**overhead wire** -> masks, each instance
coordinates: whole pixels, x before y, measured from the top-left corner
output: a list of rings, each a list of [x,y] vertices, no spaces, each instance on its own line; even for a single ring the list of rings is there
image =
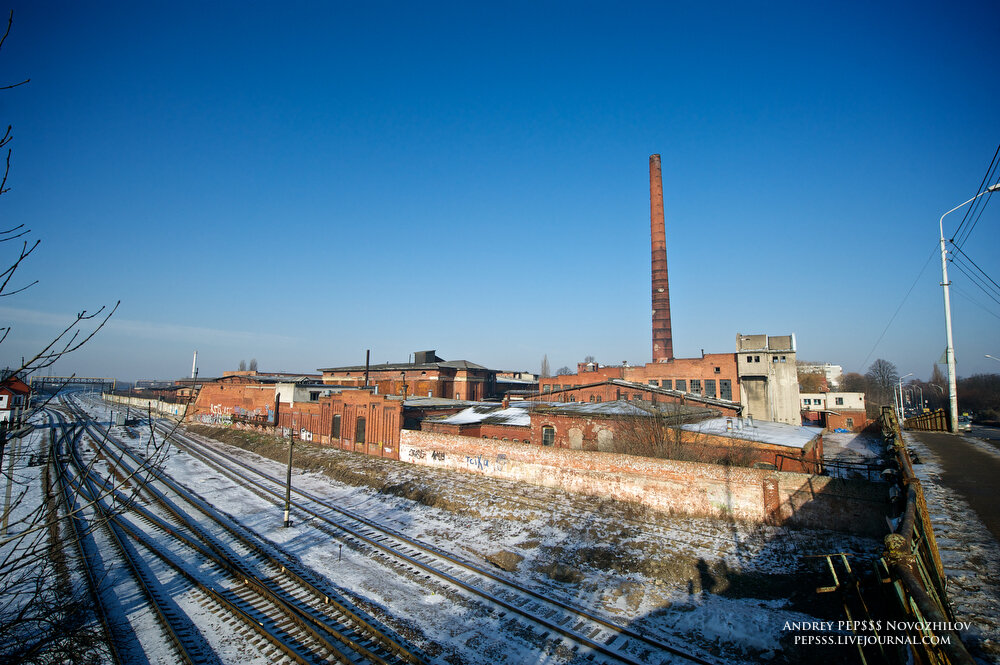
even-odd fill
[[[972,281],[972,283],[998,304],[1000,304],[1000,293],[993,293],[981,283],[980,278],[977,276],[971,273],[959,262],[953,261],[953,265],[955,266]]]
[[[879,337],[857,371],[862,372],[868,361],[873,354],[891,326],[897,315],[898,315],[906,301],[927,268],[930,262],[938,251],[937,247],[938,243],[935,241],[935,247],[930,253],[926,261],[901,301]]]
[[[953,284],[952,289],[967,300],[978,306],[986,312],[1000,320],[1000,315],[990,309],[972,297],[957,286]]]
[[[982,193],[986,183],[992,181],[991,174],[995,171],[998,160],[998,156],[1000,156],[1000,144],[998,144],[996,151],[976,192],[976,196]],[[955,238],[961,233],[967,220],[977,208],[979,204],[978,198],[973,202],[973,206],[966,210],[962,220],[959,224],[955,232],[950,239],[954,243]]]
[[[968,262],[984,279],[989,281],[993,285],[990,290],[994,290],[1000,296],[1000,285],[992,278],[969,256],[959,248],[955,247],[957,253],[952,253],[953,262],[961,256],[963,262]]]

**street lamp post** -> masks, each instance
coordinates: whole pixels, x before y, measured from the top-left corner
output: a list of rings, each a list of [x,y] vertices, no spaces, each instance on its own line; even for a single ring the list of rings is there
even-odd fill
[[[902,428],[904,417],[904,412],[903,389],[902,383],[904,378],[914,375],[913,373],[909,373],[898,378],[899,389],[898,393],[897,416],[900,428]]]
[[[970,203],[985,194],[1000,190],[1000,182],[989,187],[975,196],[948,211],[941,216],[939,224],[940,234],[940,245],[942,269],[942,283],[944,299],[947,344],[946,349],[946,359],[948,368],[950,428],[951,432],[958,432],[958,424],[957,387],[950,304],[949,282],[947,274],[947,252],[946,243],[943,231],[943,221],[944,217]]]

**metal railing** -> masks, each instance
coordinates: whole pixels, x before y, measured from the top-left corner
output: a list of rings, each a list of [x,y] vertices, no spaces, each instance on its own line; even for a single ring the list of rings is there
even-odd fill
[[[911,429],[925,431],[950,431],[948,412],[942,409],[933,412],[925,413],[905,419],[904,424],[906,428]]]
[[[912,660],[918,663],[972,665],[974,661],[956,632],[950,628],[954,618],[946,593],[946,579],[920,481],[914,473],[910,455],[902,439],[898,422],[891,407],[883,407],[879,420],[884,436],[895,452],[899,470],[898,489],[905,502],[901,516],[897,519],[894,531],[885,538],[886,551],[876,563],[876,572],[886,596],[887,604],[907,628],[906,632],[914,639],[908,646]]]

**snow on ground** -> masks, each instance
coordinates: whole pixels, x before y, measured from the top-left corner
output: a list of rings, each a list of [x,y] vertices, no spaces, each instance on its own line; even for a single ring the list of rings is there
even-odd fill
[[[919,456],[921,463],[914,465],[914,470],[922,484],[942,562],[948,579],[947,591],[958,621],[969,621],[973,627],[962,635],[964,642],[978,645],[982,651],[991,655],[994,662],[1000,663],[1000,546],[978,518],[967,502],[956,493],[940,484],[939,480],[942,470],[934,454],[914,437],[904,433],[905,444]]]
[[[669,642],[693,645],[698,653],[712,653],[730,662],[756,662],[780,654],[783,661],[796,662],[799,655],[783,646],[785,622],[842,618],[813,589],[826,580],[825,571],[805,555],[845,551],[867,556],[882,549],[878,541],[822,531],[759,526],[715,520],[671,517],[631,505],[544,488],[431,469],[304,444],[295,448],[312,470],[293,473],[293,484],[375,521],[495,570],[549,596],[579,605]],[[420,578],[407,577],[356,548],[318,530],[300,515],[291,528],[282,528],[283,511],[177,449],[172,449],[163,470],[193,489],[220,510],[277,545],[341,589],[363,609],[388,624],[442,662],[481,663],[532,663],[540,657],[536,641],[475,603],[450,602],[461,595]],[[283,477],[286,465],[233,446],[216,444],[276,477]],[[230,662],[253,662],[229,651]],[[545,656],[553,662],[573,661],[550,653]],[[209,620],[192,607],[195,622]],[[140,428],[139,442],[148,437],[148,429]],[[340,482],[333,477],[355,479],[355,484]],[[108,407],[95,408],[108,418]]]

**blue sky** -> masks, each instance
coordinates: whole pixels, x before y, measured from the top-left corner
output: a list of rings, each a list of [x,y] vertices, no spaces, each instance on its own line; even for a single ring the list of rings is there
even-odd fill
[[[544,353],[554,369],[593,355],[606,364],[650,360],[648,156],[662,154],[675,354],[733,351],[736,333],[797,334],[800,357],[837,363],[854,372],[880,356],[925,379],[945,346],[939,260],[932,259],[940,214],[975,194],[999,140],[996,36],[1000,15],[997,3],[688,3],[608,4],[586,3],[126,3],[14,2],[15,25],[0,55],[5,81],[32,78],[29,85],[0,93],[1,120],[15,127],[10,191],[0,199],[5,225],[26,224],[42,242],[21,278],[42,280],[28,292],[0,301],[0,314],[15,327],[0,352],[0,363],[17,362],[77,311],[121,300],[120,310],[97,338],[54,370],[132,379],[186,376],[197,348],[202,376],[213,376],[255,356],[262,370],[302,371],[361,362],[368,347],[375,362],[405,360],[414,349],[502,368],[537,370]],[[960,375],[1000,370],[985,354],[1000,355],[1000,307],[959,274],[953,274],[956,352]],[[1000,282],[1000,212],[995,202],[987,207],[964,250]],[[916,285],[881,342],[875,343],[919,273]],[[961,221],[961,211],[946,218],[946,233]]]

